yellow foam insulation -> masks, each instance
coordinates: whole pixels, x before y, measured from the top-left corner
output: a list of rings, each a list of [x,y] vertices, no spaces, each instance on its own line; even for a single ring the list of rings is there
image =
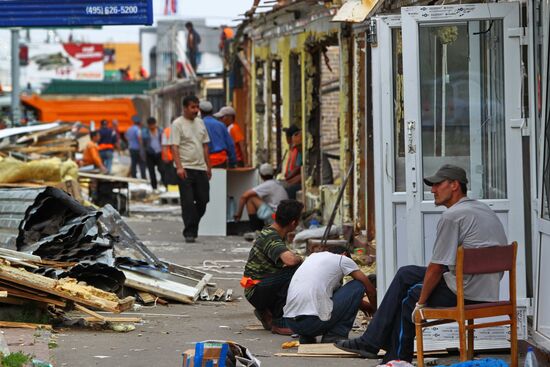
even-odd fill
[[[0,183],[9,183],[32,182],[40,181],[51,182],[61,182],[66,180],[78,178],[78,165],[73,161],[69,160],[63,161],[58,158],[54,158],[30,161],[31,162],[25,162],[9,157],[0,161]]]
[[[72,295],[78,297],[90,300],[96,297],[106,300],[118,303],[120,300],[115,294],[108,292],[102,290],[88,285],[84,282],[79,282],[75,279],[71,278],[63,278],[58,280],[56,286],[55,284],[55,289],[67,292]]]

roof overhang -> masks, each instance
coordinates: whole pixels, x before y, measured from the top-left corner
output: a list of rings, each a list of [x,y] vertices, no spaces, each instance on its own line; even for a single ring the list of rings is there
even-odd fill
[[[378,4],[383,2],[383,0],[349,0],[345,2],[332,19],[333,23],[334,22],[361,23],[371,14]]]

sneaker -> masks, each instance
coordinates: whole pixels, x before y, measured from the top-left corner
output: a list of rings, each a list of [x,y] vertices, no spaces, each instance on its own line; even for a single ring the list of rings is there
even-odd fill
[[[379,359],[378,354],[374,349],[367,344],[360,338],[356,338],[354,339],[344,340],[335,342],[333,345],[342,350],[358,354],[362,357],[368,359]]]
[[[307,344],[316,344],[317,342],[316,337],[310,336],[300,335],[299,337],[299,341],[300,345]]]
[[[332,344],[340,341],[344,341],[348,339],[347,337],[330,333],[326,333],[328,334],[324,334],[321,339],[321,343],[328,343]]]
[[[289,336],[293,335],[293,331],[289,328],[285,327],[281,327],[274,325],[272,325],[271,331],[273,334],[277,334],[282,335]]]
[[[267,310],[261,311],[254,309],[254,314],[257,318],[262,324],[263,328],[266,330],[271,330],[272,328],[272,316],[270,311],[266,309]]]

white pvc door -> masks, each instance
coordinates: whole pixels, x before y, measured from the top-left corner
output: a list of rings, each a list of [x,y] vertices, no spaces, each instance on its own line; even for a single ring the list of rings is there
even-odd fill
[[[372,65],[373,71],[373,103],[374,125],[374,149],[377,178],[375,182],[376,197],[381,199],[376,201],[377,265],[377,287],[380,293],[378,298],[381,299],[398,268],[408,263],[406,229],[406,196],[404,130],[402,45],[401,17],[397,15],[376,17],[378,36],[378,46],[373,49]]]
[[[524,269],[524,231],[521,132],[521,78],[519,32],[519,3],[504,3],[500,4],[472,4],[444,6],[405,7],[401,9],[403,40],[404,107],[405,140],[407,244],[408,264],[425,264],[431,257],[438,219],[444,208],[434,206],[430,188],[424,185],[422,178],[433,173],[443,164],[450,163],[464,167],[469,177],[468,196],[485,201],[497,214],[505,227],[510,241],[517,240],[521,247],[518,256],[518,269]],[[525,297],[525,271],[518,271],[518,298]]]

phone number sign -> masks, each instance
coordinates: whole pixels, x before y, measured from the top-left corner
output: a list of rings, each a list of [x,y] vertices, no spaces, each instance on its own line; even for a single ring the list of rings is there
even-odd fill
[[[44,27],[121,25],[151,25],[153,21],[153,11],[152,0],[98,0],[92,1],[70,0],[0,0],[0,27]]]

